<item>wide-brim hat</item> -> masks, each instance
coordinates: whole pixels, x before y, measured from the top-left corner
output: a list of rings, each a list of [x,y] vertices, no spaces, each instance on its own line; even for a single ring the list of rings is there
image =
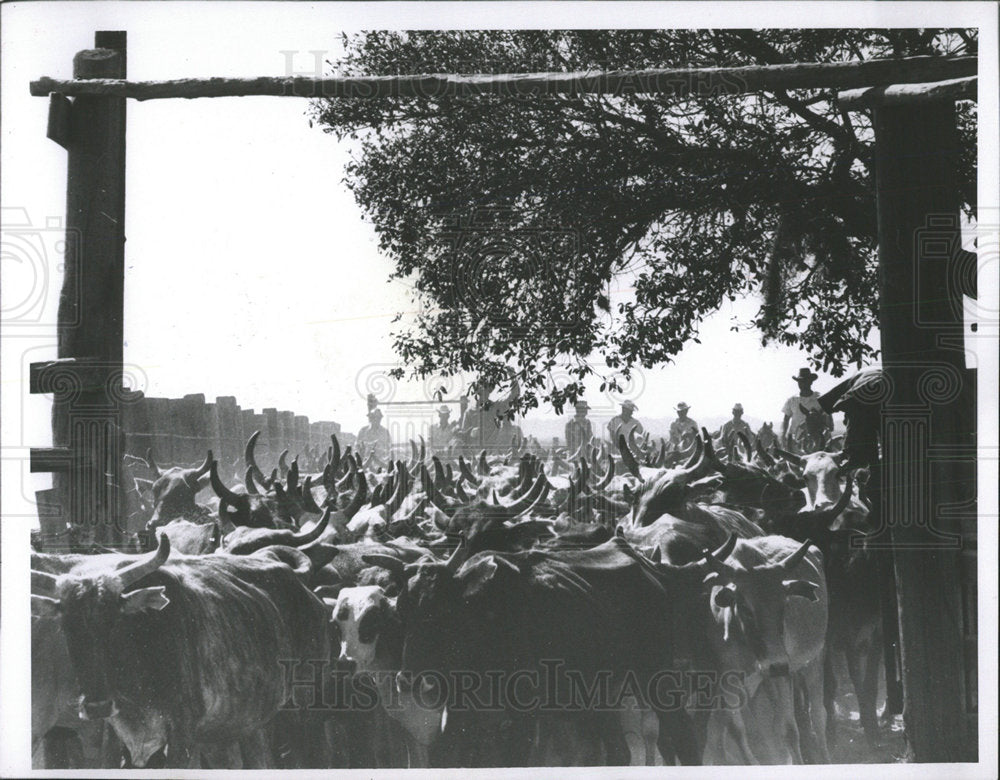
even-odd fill
[[[438,410],[439,415],[440,414],[449,414],[450,416],[451,410],[447,405],[442,405]]]
[[[637,409],[637,405],[631,400],[627,400],[622,403],[622,409],[630,408],[634,411],[638,410]]]
[[[682,401],[682,402],[678,403],[674,410],[678,411],[686,411],[691,408],[688,404]]]
[[[733,408],[732,410],[733,412],[737,411],[741,412],[745,411],[744,410],[741,403],[736,403]]]
[[[586,400],[580,399],[575,402],[575,408],[579,410],[580,409],[589,410],[590,408],[588,403]]]
[[[808,368],[800,368],[797,375],[791,376],[794,381],[805,380],[813,381],[817,379],[818,375],[814,373]]]
[[[376,416],[382,418],[383,414],[381,410],[376,407],[368,412],[368,417]]]

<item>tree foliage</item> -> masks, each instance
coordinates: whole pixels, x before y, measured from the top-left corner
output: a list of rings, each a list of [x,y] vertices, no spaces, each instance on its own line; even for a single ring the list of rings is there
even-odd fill
[[[396,351],[414,376],[472,371],[498,386],[510,381],[509,365],[521,387],[520,409],[548,400],[559,410],[582,390],[581,379],[594,372],[614,386],[634,368],[668,362],[697,334],[699,322],[727,300],[758,294],[763,303],[753,323],[763,341],[797,346],[811,353],[814,366],[836,375],[872,357],[866,338],[877,322],[876,233],[870,117],[840,110],[830,89],[738,95],[714,94],[683,99],[643,95],[421,97],[316,101],[312,117],[356,150],[345,179],[396,267],[394,276],[412,284],[418,315],[394,334]],[[965,30],[840,30],[500,31],[371,32],[344,37],[343,74],[485,73],[750,65],[976,53],[976,34]],[[975,110],[964,105],[960,112],[961,156],[958,180],[966,210],[975,208]],[[633,291],[613,307],[607,294],[612,283]]]

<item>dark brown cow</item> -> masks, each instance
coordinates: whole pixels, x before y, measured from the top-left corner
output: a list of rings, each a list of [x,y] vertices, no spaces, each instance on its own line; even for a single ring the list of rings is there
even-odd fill
[[[152,530],[176,518],[184,518],[190,520],[208,516],[209,510],[196,504],[195,500],[196,494],[209,485],[208,471],[214,462],[214,458],[210,450],[202,466],[186,469],[176,467],[161,471],[154,460],[151,453],[147,453],[147,461],[156,478],[148,486],[153,506],[153,513],[146,525],[146,530]]]
[[[170,560],[170,538],[161,535],[157,551],[136,561],[116,563],[106,568],[65,574],[54,581],[54,597],[32,596],[33,614],[59,616],[82,693],[80,711],[83,718],[108,719],[130,751],[133,763],[140,766],[158,749],[166,746],[169,765],[185,767],[199,756],[211,766],[268,766],[271,762],[268,735],[283,704],[291,699],[290,680],[279,662],[326,662],[330,658],[324,606],[285,564],[261,558],[215,555]],[[295,718],[302,743],[297,752],[300,765],[325,765],[311,750],[323,742],[313,733],[317,725],[296,709],[282,712],[283,719]]]

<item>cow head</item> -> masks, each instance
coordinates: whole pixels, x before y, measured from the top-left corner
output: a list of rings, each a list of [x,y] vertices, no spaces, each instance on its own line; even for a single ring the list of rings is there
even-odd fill
[[[784,514],[796,512],[805,507],[805,499],[799,486],[775,478],[762,469],[738,463],[729,463],[722,466],[723,486],[726,503],[757,507],[766,511]]]
[[[694,449],[687,463],[683,466],[662,471],[643,485],[638,493],[631,499],[633,506],[633,525],[646,526],[665,514],[676,514],[691,494],[689,486],[696,481],[722,468],[712,446],[710,437],[704,429],[705,440],[696,437]],[[620,446],[625,444],[624,437],[620,437]],[[638,477],[638,470],[633,471]],[[626,445],[623,452],[628,450]]]
[[[80,716],[85,719],[101,719],[115,716],[118,711],[108,673],[111,658],[121,655],[115,642],[123,637],[122,622],[142,612],[163,610],[170,602],[163,586],[136,588],[140,581],[157,570],[170,556],[170,543],[168,535],[161,535],[156,551],[118,570],[95,573],[67,574],[56,579],[53,597],[32,594],[32,614],[44,617],[60,616],[72,664],[81,687]]]
[[[244,490],[239,491],[228,488],[219,477],[217,464],[213,462],[209,471],[209,482],[220,500],[219,509],[219,518],[226,524],[256,528],[276,528],[275,515],[264,496]],[[252,478],[247,484],[253,485]]]
[[[766,675],[779,675],[787,673],[789,666],[789,655],[786,648],[784,626],[786,601],[796,596],[816,602],[819,585],[811,580],[796,576],[796,571],[809,551],[809,540],[779,561],[746,566],[741,563],[738,548],[735,558],[725,562],[708,552],[704,560],[711,570],[704,578],[712,612],[718,625],[722,627],[724,644],[741,641],[754,656],[758,669]]]
[[[194,515],[199,511],[195,502],[195,495],[209,484],[208,472],[215,459],[210,450],[203,464],[197,468],[185,469],[176,467],[161,471],[152,457],[152,453],[147,453],[147,461],[156,477],[149,486],[153,508],[153,513],[146,526],[149,531],[176,518]]]
[[[340,661],[355,662],[358,671],[373,670],[379,638],[395,620],[394,609],[381,587],[374,585],[364,586],[343,588],[338,595],[333,611],[333,621],[337,624],[341,640]]]
[[[464,540],[445,562],[424,560],[409,564],[388,555],[374,554],[361,556],[366,563],[388,569],[399,583],[400,589],[396,602],[396,612],[403,634],[401,653],[401,670],[409,674],[435,669],[456,668],[469,661],[460,650],[478,637],[476,626],[479,620],[489,619],[485,612],[476,610],[473,605],[475,599],[490,578],[489,564],[469,578],[456,576],[468,553]],[[402,689],[412,684],[412,676],[399,678]]]
[[[772,421],[763,423],[756,436],[758,443],[766,450],[770,448],[777,440],[777,435],[774,433]]]
[[[837,503],[842,493],[840,483],[841,469],[840,454],[821,451],[799,456],[779,449],[775,450],[785,461],[801,470],[801,476],[809,495],[809,501],[811,509],[820,510],[827,509]]]

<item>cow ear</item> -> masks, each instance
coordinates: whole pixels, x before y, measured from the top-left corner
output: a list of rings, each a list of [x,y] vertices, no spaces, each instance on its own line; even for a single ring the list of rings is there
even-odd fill
[[[196,493],[200,491],[209,487],[211,479],[211,474],[206,474],[197,480],[196,484],[194,487]]]
[[[733,607],[736,602],[736,597],[735,590],[730,587],[722,587],[715,593],[714,600],[715,605],[719,608]]]
[[[785,580],[782,584],[788,597],[796,596],[805,598],[814,602],[818,600],[816,592],[819,586],[813,582],[805,580]]]
[[[489,554],[467,570],[466,585],[464,593],[464,598],[471,598],[481,593],[488,583],[496,577],[499,571],[501,577],[504,570],[518,574],[517,568],[507,560]]]
[[[122,595],[122,611],[126,614],[137,613],[148,609],[161,610],[171,602],[166,596],[164,586],[154,586],[129,592]]]
[[[31,594],[31,613],[32,617],[45,618],[54,618],[60,616],[60,603],[58,599],[53,598],[37,594]]]

